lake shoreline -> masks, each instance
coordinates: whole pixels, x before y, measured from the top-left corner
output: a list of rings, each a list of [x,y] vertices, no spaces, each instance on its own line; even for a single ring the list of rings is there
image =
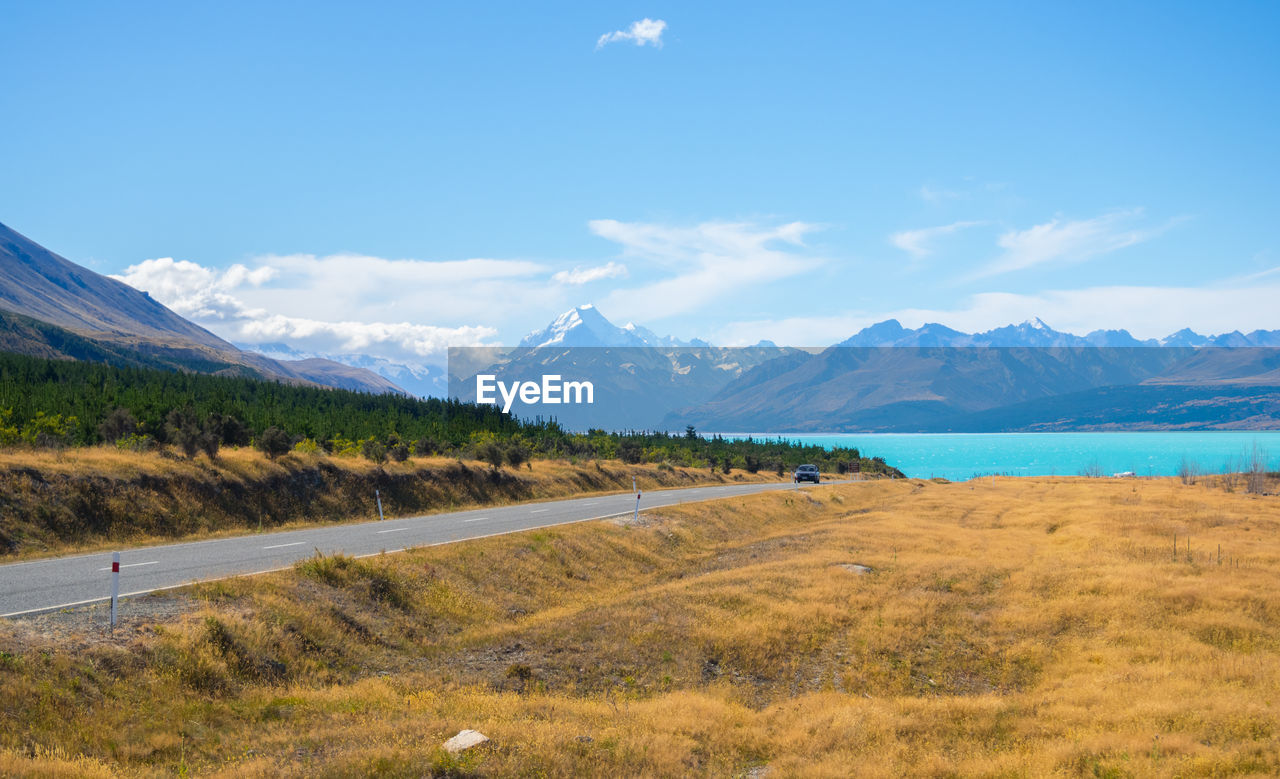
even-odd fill
[[[995,433],[707,433],[728,438],[778,439],[825,446],[857,447],[863,456],[882,457],[912,478],[942,477],[956,482],[984,476],[1092,476],[1128,473],[1143,477],[1169,477],[1187,473],[1204,474],[1244,471],[1257,460],[1266,471],[1280,470],[1280,431],[1147,431]]]

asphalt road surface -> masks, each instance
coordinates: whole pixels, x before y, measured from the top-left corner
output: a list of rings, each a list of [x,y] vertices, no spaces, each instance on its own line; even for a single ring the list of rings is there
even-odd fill
[[[493,507],[356,524],[349,524],[121,550],[120,591],[122,598],[182,586],[195,582],[280,570],[319,551],[326,554],[369,555],[628,514],[636,507],[635,493]],[[111,552],[96,553],[0,565],[0,617],[66,608],[110,599]],[[640,500],[640,510],[797,487],[788,482],[723,485],[644,492]]]

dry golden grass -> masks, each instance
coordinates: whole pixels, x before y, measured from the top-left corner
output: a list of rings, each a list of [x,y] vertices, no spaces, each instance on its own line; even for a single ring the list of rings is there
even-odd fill
[[[14,623],[0,627],[0,772],[251,775],[738,775],[766,765],[770,776],[1260,776],[1280,773],[1280,598],[1280,501],[1160,480],[1011,479],[977,483],[877,482],[765,495],[655,511],[639,525],[609,522],[569,526],[367,559],[317,558],[283,574],[198,586],[196,613],[159,625],[134,618],[117,640],[79,640],[76,650],[51,646]],[[463,727],[491,736],[493,746],[455,759],[439,747]]]
[[[573,464],[565,461],[537,460],[526,467],[496,471],[482,463],[433,456],[377,465],[366,459],[294,453],[271,461],[254,449],[224,449],[213,462],[202,456],[189,460],[153,453],[122,452],[112,447],[90,447],[59,452],[47,450],[0,450],[0,558],[17,559],[143,544],[373,518],[377,516],[375,489],[380,491],[387,516],[422,514],[475,506],[629,490],[634,476],[642,489],[778,479],[772,474],[753,474],[601,461]]]

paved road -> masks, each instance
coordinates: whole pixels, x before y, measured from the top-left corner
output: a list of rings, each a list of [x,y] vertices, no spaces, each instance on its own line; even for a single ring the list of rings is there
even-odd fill
[[[514,505],[357,524],[349,524],[124,550],[121,556],[120,590],[123,598],[200,581],[280,570],[319,551],[361,556],[491,536],[518,531],[627,514],[635,509],[635,494],[626,494]],[[109,600],[111,553],[106,552],[0,565],[0,618]],[[647,492],[641,498],[641,510],[795,487],[788,482],[698,487]]]

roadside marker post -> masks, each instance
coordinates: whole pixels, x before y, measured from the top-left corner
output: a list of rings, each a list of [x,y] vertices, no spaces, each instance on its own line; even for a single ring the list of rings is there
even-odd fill
[[[380,497],[380,490],[375,490],[375,495],[376,497],[379,516],[379,522],[384,520],[382,504]]]
[[[113,631],[117,623],[117,612],[119,587],[120,553],[114,551],[112,555],[111,576],[111,595],[110,618],[110,625]]]
[[[635,477],[633,475],[633,490],[636,494],[636,502],[633,519],[634,522],[638,523],[638,512],[641,498],[641,494],[638,490]]]

